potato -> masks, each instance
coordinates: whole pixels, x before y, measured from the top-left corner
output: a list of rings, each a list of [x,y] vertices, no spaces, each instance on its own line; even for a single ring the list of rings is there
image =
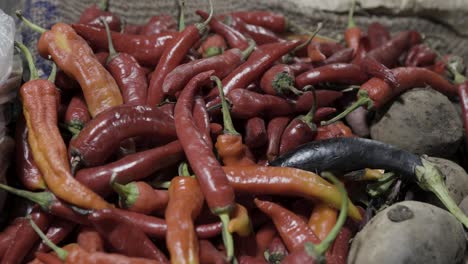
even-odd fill
[[[378,213],[356,236],[352,242],[347,264],[393,264],[397,263],[414,264],[435,264],[448,263],[455,264],[463,262],[466,244],[463,226],[456,218],[446,211],[432,205],[415,201],[405,201],[393,205]]]
[[[387,112],[383,112],[383,110],[379,113],[371,126],[371,137],[376,140],[395,145],[414,153],[440,157],[449,157],[453,155],[457,149],[463,136],[463,128],[462,121],[456,109],[447,97],[436,91],[428,88],[416,88],[405,93],[392,103]]]

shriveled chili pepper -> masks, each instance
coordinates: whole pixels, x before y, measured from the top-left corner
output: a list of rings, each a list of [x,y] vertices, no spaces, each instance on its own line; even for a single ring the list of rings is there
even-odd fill
[[[265,93],[272,95],[284,96],[292,93],[300,96],[303,92],[294,87],[295,83],[295,75],[297,74],[294,70],[290,65],[282,64],[277,64],[265,72],[262,77],[260,82],[260,86]]]
[[[92,26],[100,27],[104,28],[104,25],[102,24],[102,20],[106,21],[111,29],[111,30],[116,31],[120,31],[121,23],[120,18],[116,15],[112,13],[107,11],[108,7],[108,0],[100,0],[98,4],[94,4],[86,8],[81,14],[79,20],[79,24],[86,24]]]
[[[130,221],[110,211],[106,210],[104,211],[95,211],[88,216],[89,221],[91,222],[93,226],[105,240],[109,244],[119,253],[132,257],[139,257],[156,260],[160,263],[169,263],[167,259],[164,255],[151,241],[143,231],[136,226]]]
[[[152,16],[145,25],[141,27],[141,29],[138,33],[138,34],[147,36],[154,35],[162,33],[176,31],[177,29],[177,23],[173,17],[169,15],[165,14],[160,14],[156,16]]]
[[[215,34],[207,37],[202,43],[198,51],[202,56],[203,58],[215,56],[221,54],[227,49],[227,45],[224,39],[221,35]]]
[[[121,105],[108,110],[91,120],[75,138],[70,142],[69,151],[71,158],[72,169],[81,165],[88,166],[94,166],[102,164],[107,160],[114,151],[118,149],[120,142],[128,138],[137,136],[150,135],[157,138],[161,142],[167,142],[176,138],[174,123],[172,118],[168,116],[156,107],[143,106],[139,105]]]
[[[123,184],[143,179],[151,175],[158,170],[169,167],[178,163],[184,158],[184,155],[182,147],[178,141],[174,141],[166,145],[128,155],[117,161],[105,165],[79,170],[76,175],[76,179],[97,193],[106,197],[112,192],[112,190],[109,184],[113,175],[115,174],[115,180],[120,183]]]
[[[108,39],[109,47],[108,46],[109,55],[106,61],[106,67],[114,78],[122,94],[124,104],[134,104],[141,105],[145,104],[147,95],[148,84],[145,71],[143,69],[132,55],[125,53],[117,53],[113,45],[111,34],[108,24],[104,22]]]
[[[369,44],[369,49],[372,50],[379,47],[389,41],[391,38],[390,34],[386,27],[385,27],[381,24],[377,22],[373,22],[368,26],[367,31],[367,36]]]
[[[104,250],[104,240],[96,230],[95,228],[84,226],[86,227],[82,227],[77,237],[77,242],[80,247],[86,251],[91,253],[96,252],[103,252]]]
[[[248,212],[247,208],[237,203],[234,210],[233,211],[231,216],[232,218],[229,223],[228,228],[229,232],[233,233],[237,233],[238,235],[242,237],[247,237],[253,232]]]
[[[348,23],[347,28],[344,34],[345,41],[348,47],[353,49],[353,55],[357,55],[356,54],[359,48],[361,37],[363,33],[361,29],[358,27],[356,25],[353,17],[355,9],[356,2],[357,1],[353,0],[349,11],[348,18]]]
[[[56,244],[61,242],[62,241],[73,231],[76,226],[76,223],[70,222],[70,221],[59,218],[54,218],[50,224],[47,230],[46,235],[52,242]],[[52,250],[45,244],[46,243],[41,242],[34,250],[33,248],[33,252],[48,252]]]
[[[310,199],[314,198],[322,201],[337,209],[341,207],[341,202],[338,189],[322,178],[314,173],[298,169],[283,167],[244,166],[227,166],[222,168],[225,171],[231,186],[238,192],[243,192],[255,194],[281,195],[298,196]],[[361,215],[357,208],[353,205],[351,201],[348,201],[349,207],[349,216],[354,219],[361,219]],[[274,162],[275,165],[279,163]]]
[[[353,57],[353,49],[351,48],[345,48],[334,53],[323,61],[323,62],[324,65],[337,63],[350,63]]]
[[[351,129],[342,122],[338,120],[338,122],[331,123],[331,124],[318,127],[317,134],[315,138],[315,140],[321,140],[333,138],[346,137],[355,137]]]
[[[65,115],[65,119],[64,121],[67,126],[68,130],[72,132],[75,135],[79,133],[82,130],[86,123],[90,121],[91,117],[88,110],[86,103],[82,95],[73,96],[67,108]]]
[[[261,26],[249,24],[245,22],[241,19],[237,17],[228,16],[227,19],[229,19],[229,24],[234,28],[253,39],[257,45],[262,45],[272,43],[280,42],[284,42],[285,40],[276,35],[273,31]]]
[[[200,263],[207,264],[226,264],[227,262],[225,258],[225,255],[218,251],[209,240],[199,240],[199,255]]]
[[[271,161],[275,159],[279,154],[280,148],[281,137],[291,118],[289,117],[278,117],[271,119],[269,123],[268,124],[267,131],[268,143],[267,150],[266,154],[269,161]]]
[[[249,48],[249,43],[245,36],[237,30],[219,21],[217,18],[213,17],[209,23],[210,29],[222,36],[226,39],[230,48],[236,48],[242,50]],[[203,18],[206,19],[209,17],[208,13],[201,10],[197,10],[196,13]]]
[[[314,207],[308,223],[309,228],[315,233],[320,240],[324,240],[329,233],[335,225],[337,220],[337,213],[336,209],[330,207],[323,203],[317,203]]]
[[[23,185],[29,190],[40,190],[46,188],[42,175],[33,158],[33,156],[28,140],[28,130],[23,114],[16,123],[15,138],[16,143],[15,148],[16,160],[15,158],[16,166],[16,174],[19,179]]]
[[[50,30],[46,30],[35,25],[23,17],[19,11],[17,15],[24,23],[42,34],[38,42],[38,50],[40,55],[45,58],[51,57],[60,69],[70,76],[77,80],[81,87],[90,113],[94,117],[99,113],[109,108],[122,104],[122,97],[118,87],[114,79],[96,59],[91,49],[83,38],[76,33],[71,26],[63,23],[57,23]]]
[[[344,111],[327,122],[322,122],[323,125],[332,123],[342,118],[360,106],[364,106],[368,109],[374,108],[378,109],[400,94],[410,89],[427,85],[431,86],[434,89],[448,96],[457,96],[457,90],[455,86],[436,73],[427,69],[418,67],[399,67],[391,70],[400,86],[396,87],[391,87],[388,83],[381,79],[377,78],[373,78],[362,84],[357,96],[357,100]]]
[[[339,44],[335,42],[311,42],[307,47],[307,55],[311,60],[311,62],[322,62],[326,60],[326,59],[339,51],[343,49],[343,47]]]
[[[39,238],[35,232],[31,227],[27,218],[26,217],[21,219],[21,224],[18,228],[13,239],[6,250],[3,256],[1,263],[4,264],[17,263],[21,263],[26,256],[29,251],[39,239]],[[50,216],[42,211],[38,207],[34,207],[30,214],[27,216],[35,221],[41,230],[46,230],[50,223]]]
[[[199,74],[192,79],[183,90],[176,104],[174,117],[177,135],[180,141],[189,162],[198,179],[203,194],[211,211],[219,216],[223,223],[223,239],[227,248],[227,256],[229,261],[234,255],[231,234],[227,231],[227,227],[229,220],[229,212],[233,209],[235,196],[234,191],[230,185],[225,174],[211,149],[209,149],[208,145],[203,139],[193,120],[192,111],[195,93],[207,82],[214,71],[207,71]]]
[[[268,263],[281,263],[281,262],[289,253],[285,245],[279,236],[275,236],[264,253],[264,256]]]
[[[147,104],[152,106],[160,103],[164,100],[163,83],[167,75],[180,64],[193,44],[199,40],[201,35],[205,32],[213,14],[213,9],[211,1],[210,4],[211,8],[210,15],[203,23],[199,23],[188,26],[175,38],[170,43],[164,51],[155,69],[151,75],[151,78],[148,90]]]
[[[3,256],[10,245],[15,238],[16,233],[22,224],[23,220],[23,218],[15,218],[0,234],[0,259],[4,257]]]
[[[32,61],[32,56],[24,45],[17,43],[19,47],[26,56],[30,66],[31,80],[23,85],[20,89],[20,94],[23,105],[23,111],[28,129],[28,142],[31,147],[33,157],[39,169],[48,188],[56,195],[60,198],[70,203],[81,207],[99,209],[111,206],[99,196],[73,178],[70,172],[70,167],[67,159],[66,148],[65,144],[62,138],[57,125],[57,103],[58,91],[54,84],[48,80],[43,80],[37,79],[37,72]]]
[[[353,85],[351,84],[359,85],[363,83],[368,80],[367,74],[362,71],[361,67],[353,64],[339,63],[334,64],[330,64],[316,68],[301,74],[296,79],[296,83],[299,88],[303,88],[307,85],[314,85],[326,82],[331,82],[335,83],[348,84]]]
[[[246,146],[252,149],[255,149],[263,147],[267,142],[267,133],[266,129],[265,122],[264,120],[258,117],[255,117],[248,120],[247,121],[245,125],[245,142]]]
[[[155,211],[161,209],[165,209],[167,205],[169,198],[167,191],[163,190],[159,190],[153,189],[150,185],[145,182],[141,181],[137,182],[131,182],[127,184],[123,185],[116,182],[114,177],[111,181],[111,185],[114,190],[118,193],[119,197],[119,203],[120,207],[128,210],[144,214],[150,214]]]
[[[409,50],[409,51],[406,57],[405,62],[405,66],[419,67],[428,66],[434,64],[435,60],[437,57],[436,53],[433,52],[431,48],[424,44],[419,44],[414,46]]]
[[[210,70],[215,70],[214,74],[220,78],[223,78],[227,76],[247,59],[255,47],[252,43],[246,50],[242,51],[236,48],[228,50],[221,55],[209,58],[197,60],[187,63],[178,66],[168,74],[164,80],[163,88],[162,88],[165,95],[173,96],[178,92],[183,89],[190,79],[199,73]]]
[[[170,255],[171,263],[199,263],[199,257],[198,252],[199,250],[198,239],[195,232],[194,222],[200,213],[203,205],[204,197],[198,182],[195,178],[184,176],[179,176],[172,179],[169,189],[169,202],[166,209],[165,216],[167,223],[167,230],[166,241]]]

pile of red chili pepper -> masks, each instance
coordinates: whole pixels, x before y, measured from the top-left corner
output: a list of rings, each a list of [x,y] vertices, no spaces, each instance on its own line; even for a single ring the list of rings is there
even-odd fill
[[[41,57],[52,61],[54,68],[48,80],[39,79],[30,52],[20,43],[15,44],[29,62],[30,78],[19,90],[22,112],[16,126],[16,172],[9,185],[0,188],[20,197],[21,212],[11,212],[6,226],[0,234],[0,263],[325,263],[346,263],[349,243],[363,219],[362,210],[346,195],[356,180],[374,180],[383,177],[380,167],[365,166],[348,175],[340,166],[336,178],[328,169],[274,167],[276,159],[302,145],[357,137],[346,123],[337,120],[344,115],[335,115],[345,93],[352,94],[359,87],[352,109],[363,106],[369,109],[380,108],[406,90],[425,84],[449,96],[457,96],[457,87],[447,79],[434,52],[424,44],[418,31],[407,31],[391,34],[382,24],[374,23],[366,30],[353,23],[352,14],[342,42],[318,35],[321,25],[313,32],[291,32],[296,28],[284,15],[267,11],[242,11],[220,14],[198,10],[201,22],[189,25],[163,14],[151,17],[145,25],[124,24],[117,14],[107,11],[105,5],[92,5],[85,10],[76,24],[57,23],[50,29],[41,28],[17,13],[24,23],[41,33],[37,48]],[[330,151],[326,156],[338,155]]]

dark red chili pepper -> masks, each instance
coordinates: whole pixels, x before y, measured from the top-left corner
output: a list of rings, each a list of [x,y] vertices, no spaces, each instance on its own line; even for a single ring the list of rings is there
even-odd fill
[[[86,227],[82,227],[77,237],[77,241],[78,245],[86,251],[91,253],[96,252],[104,252],[104,240],[96,230],[95,228],[84,226]]]
[[[194,97],[197,92],[210,78],[214,71],[207,71],[199,74],[192,79],[183,90],[176,104],[174,117],[177,135],[180,141],[189,162],[199,181],[202,192],[211,211],[221,217],[223,224],[223,229],[227,229],[229,218],[229,212],[234,208],[235,202],[234,203],[235,196],[234,191],[230,185],[221,166],[217,160],[212,150],[204,140],[202,134],[198,129],[193,119],[192,110],[194,102]],[[228,259],[231,259],[234,253],[232,247],[228,246],[227,251]],[[223,238],[228,242],[230,234],[227,230],[223,234]],[[232,236],[230,239],[232,244]]]
[[[264,27],[255,25],[249,24],[245,22],[241,19],[237,17],[227,17],[228,19],[230,18],[230,25],[237,30],[253,39],[257,45],[262,45],[272,43],[280,42],[284,42],[285,40],[276,35],[274,32]]]
[[[347,263],[347,259],[349,252],[349,244],[350,246],[349,240],[353,237],[353,233],[349,226],[345,225],[346,226],[343,226],[330,249],[327,253],[334,261],[333,263],[336,264],[343,264]]]
[[[199,240],[199,257],[200,263],[207,264],[226,264],[228,263],[226,259],[224,254],[217,250],[209,240]]]
[[[215,70],[214,74],[220,78],[223,78],[227,76],[243,63],[249,56],[255,46],[251,45],[244,52],[236,48],[228,50],[221,55],[209,58],[197,60],[178,66],[168,74],[164,80],[164,83],[162,89],[165,95],[173,96],[178,92],[183,89],[185,85],[189,82],[189,80],[199,73],[210,70]]]
[[[195,98],[195,100],[192,115],[193,115],[194,121],[196,125],[201,133],[204,141],[208,144],[210,148],[213,148],[211,137],[210,121],[210,117],[206,109],[206,105],[204,99],[200,96],[199,96]]]
[[[100,27],[105,28],[101,20],[107,21],[112,31],[119,31],[121,26],[121,22],[119,17],[112,13],[107,11],[108,5],[108,0],[100,0],[99,4],[94,4],[86,8],[81,14],[79,21],[80,24],[86,24],[92,26]]]
[[[267,153],[266,153],[268,161],[271,161],[275,159],[279,155],[280,147],[281,137],[291,118],[289,117],[276,117],[271,120],[268,124],[267,131],[268,142]]]
[[[21,224],[17,230],[14,238],[9,245],[5,252],[2,259],[2,263],[8,264],[13,263],[21,263],[26,256],[29,251],[39,239],[39,237],[33,229],[30,224],[28,218],[21,218]],[[43,212],[39,207],[35,207],[29,215],[34,222],[38,225],[40,229],[44,231],[48,228],[50,221],[50,216]]]
[[[112,40],[117,51],[126,53],[131,55],[142,65],[150,67],[154,67],[162,55],[165,48],[178,34],[171,32],[148,36],[125,34],[116,32],[112,32]],[[107,35],[104,28],[96,28],[91,26],[79,24],[75,24],[71,26],[79,35],[88,41],[94,50],[107,50],[108,46]]]
[[[257,247],[257,251],[256,256],[259,257],[264,257],[264,252],[267,250],[273,239],[277,234],[275,226],[270,222],[266,223],[268,224],[265,224],[256,232],[255,239]]]
[[[28,140],[28,129],[23,115],[21,113],[21,116],[18,120],[16,125],[15,138],[16,143],[15,148],[16,160],[16,174],[19,179],[23,185],[29,190],[40,190],[46,188],[42,175],[33,158],[30,146]]]
[[[66,220],[59,218],[54,218],[47,230],[46,235],[54,244],[57,244],[64,240],[74,229],[76,227],[76,223]],[[31,252],[48,252],[52,250],[43,242],[42,242]]]
[[[327,90],[318,90],[314,93],[317,97],[317,106],[319,107],[318,112],[322,108],[329,106],[338,99],[342,97],[343,93],[339,91]],[[314,101],[314,95],[310,90],[298,98],[296,102],[296,113],[304,113],[310,110]]]
[[[143,179],[151,175],[155,172],[159,170],[176,164],[182,160],[184,156],[183,150],[179,142],[180,141],[174,141],[166,145],[128,155],[117,161],[101,166],[79,170],[76,175],[76,179],[97,193],[106,197],[112,192],[112,190],[109,184],[113,175],[115,174],[115,180],[122,184],[129,183],[129,182]]]
[[[107,69],[112,75],[120,89],[125,104],[132,104],[143,105],[146,101],[148,84],[145,71],[143,69],[132,55],[125,53],[117,53],[113,45],[113,43],[108,25],[104,22],[108,39],[109,47],[108,46],[109,55],[106,61],[105,65]]]
[[[281,263],[281,262],[289,253],[285,245],[279,236],[275,236],[272,240],[265,252],[265,258],[267,259],[268,263]]]
[[[245,36],[241,33],[235,29],[219,21],[217,18],[213,17],[209,24],[211,30],[224,37],[228,43],[230,48],[236,48],[242,50],[249,48],[249,43]],[[209,15],[205,12],[197,9],[196,13],[204,19],[207,19]]]
[[[368,27],[367,32],[367,36],[369,44],[369,49],[372,50],[381,46],[388,42],[391,38],[390,34],[386,27],[385,27],[381,24],[377,22],[372,22]]]
[[[361,42],[361,38],[363,33],[361,29],[360,28],[356,26],[353,16],[354,14],[356,0],[353,0],[352,3],[348,16],[348,23],[347,28],[344,34],[345,41],[348,47],[353,49],[353,55],[355,56],[359,48]]]
[[[295,85],[295,77],[297,73],[290,65],[282,64],[277,64],[265,72],[262,77],[260,82],[260,86],[265,93],[272,95],[284,96],[292,93],[300,96],[303,92],[294,87]]]
[[[312,42],[308,45],[307,50],[307,55],[311,60],[311,62],[321,62],[323,61],[337,52],[343,49],[343,47],[339,44],[335,42]]]
[[[175,102],[168,102],[163,104],[158,107],[160,110],[172,118],[173,118],[174,114]]]
[[[132,257],[139,257],[158,260],[161,263],[169,263],[166,257],[153,243],[144,232],[131,222],[123,217],[108,210],[102,210],[98,211],[95,211],[87,217],[89,220],[99,233],[112,248],[121,254]]]
[[[249,148],[254,149],[262,147],[267,143],[267,133],[264,120],[258,117],[256,117],[248,119],[245,125],[245,143]]]
[[[419,44],[414,46],[413,46],[408,53],[408,54],[405,60],[405,66],[419,67],[428,66],[434,64],[435,61],[437,57],[436,53],[429,47],[427,45],[423,44]]]
[[[207,37],[202,43],[198,50],[198,52],[203,55],[201,56],[204,58],[210,57],[222,54],[227,48],[227,46],[226,42],[222,36],[217,34],[215,34]]]
[[[56,75],[55,84],[60,90],[65,91],[77,91],[81,90],[79,83],[75,80],[66,75],[64,71],[60,70],[58,70]]]
[[[173,119],[165,114],[159,109],[155,107],[136,105],[119,105],[103,112],[90,121],[83,129],[70,143],[69,150],[69,154],[71,158],[72,170],[80,165],[90,166],[94,166],[102,164],[118,149],[120,142],[128,138],[137,136],[150,135],[153,137],[157,137],[160,142],[165,142],[176,138],[175,128]]]
[[[283,33],[288,30],[288,22],[285,16],[279,13],[275,13],[270,11],[259,11],[253,10],[255,11],[242,11],[232,12],[228,14],[231,16],[236,17],[241,19],[245,22],[249,24],[260,26],[267,28],[277,33]]]
[[[23,218],[15,218],[12,223],[9,224],[0,234],[0,259],[4,257],[3,256],[6,251],[14,239],[17,231],[19,229],[23,222]]]
[[[351,48],[345,48],[334,53],[326,59],[323,62],[324,65],[339,63],[350,63],[353,58],[353,49]]]
[[[368,76],[361,68],[361,67],[353,64],[339,63],[331,64],[315,68],[300,75],[296,77],[296,83],[299,88],[303,88],[307,85],[314,85],[326,82],[331,82],[335,83],[348,84],[353,85],[351,84],[359,85],[363,83],[368,80]]]
[[[335,122],[328,125],[318,127],[317,134],[314,140],[323,140],[332,138],[347,137],[354,137],[355,135],[353,134],[351,129],[342,122],[340,120],[339,122]]]
[[[75,135],[79,133],[83,128],[91,119],[91,117],[86,104],[84,97],[80,94],[73,97],[72,98],[67,108],[64,121],[67,126],[68,130],[72,132]]]
[[[177,30],[177,23],[173,17],[169,15],[165,14],[161,14],[156,16],[152,16],[149,20],[145,25],[140,28],[142,29],[138,32],[140,35],[144,35],[148,36],[163,33],[175,31]]]
[[[173,39],[164,51],[160,59],[156,68],[151,75],[151,78],[148,90],[147,104],[151,106],[157,105],[164,100],[163,84],[167,75],[180,64],[190,49],[200,38],[207,29],[208,24],[210,21],[213,13],[213,9],[211,5],[210,15],[203,23],[199,23],[187,26],[177,37]]]

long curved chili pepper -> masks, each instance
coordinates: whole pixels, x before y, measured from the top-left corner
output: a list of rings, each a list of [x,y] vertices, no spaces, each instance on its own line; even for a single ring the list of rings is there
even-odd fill
[[[268,142],[266,155],[269,162],[273,160],[279,155],[280,147],[281,137],[291,118],[289,117],[277,117],[272,119],[271,119],[269,123],[268,124],[267,130],[267,134]]]
[[[249,150],[246,145],[242,144],[242,137],[235,129],[229,112],[228,105],[225,99],[223,91],[223,87],[219,78],[213,76],[211,79],[215,81],[219,91],[222,105],[223,123],[224,131],[219,135],[217,137],[215,146],[218,154],[223,162],[224,165],[231,165],[238,166],[253,165],[256,163],[248,155]]]
[[[339,122],[335,122],[328,125],[318,127],[317,132],[317,136],[316,134],[315,140],[321,140],[333,138],[346,137],[355,137],[351,129],[342,122],[338,121]]]
[[[16,166],[16,174],[19,179],[23,185],[29,190],[42,190],[46,188],[42,175],[33,158],[32,152],[28,142],[28,129],[23,115],[21,115],[16,124],[15,137],[16,145],[15,143]]]
[[[57,99],[59,95],[56,87],[50,80],[37,80],[37,72],[33,63],[31,54],[25,46],[19,43],[15,43],[25,55],[30,66],[31,80],[20,87],[20,94],[23,105],[23,111],[28,129],[28,142],[31,148],[33,157],[39,169],[48,188],[56,195],[60,198],[74,205],[86,208],[100,209],[110,207],[110,205],[100,197],[85,186],[81,184],[72,177],[69,164],[67,158],[67,153],[65,144],[62,138],[57,125]]]
[[[77,237],[77,244],[86,251],[91,253],[96,252],[103,252],[104,250],[104,240],[96,230],[95,228],[85,226],[81,228],[79,233]]]
[[[311,62],[313,62],[317,63],[325,61],[326,59],[330,57],[334,54],[343,49],[343,47],[339,44],[335,42],[311,42],[307,47],[307,55],[309,59],[310,57]]]
[[[378,168],[392,171],[401,175],[405,179],[415,182],[423,189],[433,192],[456,218],[466,226],[468,226],[468,219],[453,201],[449,195],[439,170],[424,157],[419,157],[413,154],[384,143],[372,140],[360,138],[337,138],[305,144],[293,151],[284,155],[271,163],[272,166],[283,166],[294,167],[314,171],[334,170],[341,171],[352,171],[364,168]],[[330,158],[330,153],[333,153],[333,159]]]
[[[207,37],[202,43],[198,49],[198,52],[203,55],[201,56],[204,58],[210,57],[222,54],[227,49],[227,45],[226,42],[222,36],[217,34],[215,34]]]
[[[108,48],[109,54],[105,64],[110,73],[114,78],[121,91],[124,104],[132,104],[143,105],[146,101],[148,84],[145,71],[138,63],[136,59],[132,55],[125,53],[117,53],[113,45],[110,29],[107,23],[103,21],[106,30],[109,46]]]
[[[169,263],[167,259],[164,255],[151,241],[142,230],[126,219],[110,211],[95,211],[88,216],[89,221],[93,226],[105,240],[109,244],[119,253],[132,257],[139,257],[157,260],[160,263]]]
[[[10,245],[15,238],[16,233],[22,224],[23,220],[23,218],[15,218],[15,220],[8,225],[0,234],[0,259],[4,257],[3,256]]]
[[[343,93],[339,91],[327,90],[316,90],[315,95],[310,91],[306,92],[302,95],[297,98],[296,103],[296,113],[305,113],[311,109],[313,102],[317,101],[318,112],[322,108],[329,106],[337,100],[343,96]],[[317,99],[315,100],[314,96],[317,96]]]
[[[198,239],[195,232],[194,222],[200,213],[203,206],[204,198],[197,179],[185,176],[179,176],[172,179],[169,189],[169,202],[165,214],[167,225],[167,230],[166,241],[172,263],[199,263],[199,257],[198,252],[199,250]]]
[[[317,236],[321,240],[325,239],[325,237],[329,234],[333,227],[336,223],[338,214],[336,209],[330,207],[323,203],[318,203],[320,204],[315,205],[313,209],[312,213],[309,219],[308,225],[311,229]]]
[[[164,100],[163,83],[167,75],[181,63],[187,53],[194,43],[198,41],[200,37],[207,29],[208,24],[213,14],[212,4],[210,1],[211,8],[209,17],[203,23],[199,23],[188,26],[175,38],[170,43],[164,51],[160,59],[156,68],[151,75],[148,93],[147,104],[151,106],[157,105]]]
[[[255,10],[251,11],[242,11],[230,12],[229,15],[235,17],[242,19],[246,23],[250,24],[264,27],[277,33],[283,33],[288,30],[289,24],[285,16],[279,13],[275,13],[270,11],[260,11]]]
[[[372,50],[379,47],[389,41],[391,38],[390,34],[386,27],[385,27],[381,24],[377,22],[373,22],[368,26],[367,31],[367,36],[369,44],[369,49]]]
[[[99,113],[109,108],[122,104],[122,97],[118,87],[114,79],[96,59],[91,49],[83,38],[76,33],[71,26],[63,23],[56,23],[50,30],[46,30],[34,25],[23,17],[19,11],[17,15],[25,24],[38,31],[42,34],[38,42],[38,50],[40,55],[45,58],[51,57],[56,64],[61,69],[68,75],[77,80],[81,87],[90,113],[94,117]]]
[[[267,133],[266,129],[265,122],[264,120],[258,117],[255,117],[248,120],[247,121],[245,125],[245,143],[247,147],[251,149],[255,149],[263,147],[267,142]]]
[[[97,193],[106,197],[112,192],[112,190],[109,184],[114,173],[116,182],[123,184],[143,179],[149,176],[159,170],[176,164],[184,158],[184,153],[179,141],[174,141],[166,145],[128,155],[117,161],[104,165],[96,167],[82,169],[78,171],[75,178],[82,183]]]
[[[126,34],[115,32],[111,32],[113,43],[116,51],[126,53],[133,56],[141,65],[149,67],[155,66],[162,55],[164,50],[169,44],[179,33],[175,32],[167,32],[149,36]],[[107,50],[108,46],[107,35],[104,28],[96,28],[91,26],[79,24],[73,24],[72,27],[81,37],[87,40],[94,49]]]
[[[273,238],[273,239],[264,253],[264,257],[268,262],[269,263],[281,263],[281,262],[289,253],[285,245],[279,236],[278,235]]]
[[[242,50],[249,48],[249,43],[245,36],[241,33],[235,29],[219,21],[217,18],[213,17],[209,23],[210,29],[222,36],[226,39],[230,48],[236,48]],[[209,16],[209,14],[201,10],[197,10],[196,13],[204,19],[207,19]]]
[[[223,168],[228,178],[230,185],[238,192],[255,194],[278,195],[300,196],[308,199],[313,198],[320,200],[335,208],[339,209],[341,205],[340,195],[338,189],[322,178],[314,173],[299,169],[289,168],[254,166],[228,166]],[[354,219],[361,219],[360,213],[355,205],[348,201],[349,207],[349,216]],[[277,165],[277,161],[281,160],[281,157],[274,161],[272,165]]]
[[[282,96],[292,93],[300,96],[303,92],[294,87],[295,83],[295,77],[296,73],[293,68],[289,65],[283,64],[277,64],[265,72],[262,77],[260,82],[260,86],[266,94]]]
[[[232,238],[227,230],[227,226],[229,219],[229,212],[233,209],[235,196],[234,191],[230,185],[225,174],[211,149],[208,147],[192,118],[192,109],[194,102],[195,93],[207,82],[214,71],[207,71],[199,74],[192,79],[183,90],[176,104],[174,117],[177,135],[180,141],[189,162],[200,184],[201,189],[211,211],[219,216],[223,223],[223,236],[227,249],[227,256],[229,261],[233,256],[233,251]]]
[[[359,85],[363,83],[368,80],[368,75],[358,66],[353,64],[339,63],[334,64],[330,64],[313,69],[309,71],[305,72],[300,75],[296,77],[296,83],[299,88],[303,88],[307,85],[314,85],[319,84],[325,82],[329,82],[345,84],[352,84]]]
[[[119,197],[119,203],[120,207],[131,211],[140,213],[145,214],[150,214],[155,211],[161,209],[165,209],[168,203],[169,197],[167,191],[163,190],[157,190],[153,189],[150,185],[145,182],[140,181],[138,182],[131,182],[127,184],[123,185],[115,182],[115,178],[111,180],[111,185],[114,190],[118,193]]]
[[[405,66],[410,67],[421,67],[426,66],[433,65],[437,57],[436,53],[433,52],[431,48],[424,44],[419,44],[414,46],[409,50],[405,60]]]
[[[27,218],[21,218],[21,224],[17,230],[14,238],[9,245],[4,254],[1,263],[9,264],[10,263],[21,263],[26,256],[29,251],[39,239],[39,238],[35,232],[31,227]],[[47,230],[50,223],[50,216],[42,211],[37,207],[35,207],[28,216],[35,221],[41,230]]]
[[[348,18],[348,24],[344,34],[345,41],[348,47],[353,49],[353,55],[357,55],[356,54],[359,48],[361,37],[362,33],[363,34],[362,30],[358,27],[356,25],[353,17],[355,9],[356,2],[357,1],[353,0],[349,11]]]
[[[200,263],[207,264],[227,264],[227,262],[225,258],[225,255],[223,254],[215,248],[213,244],[208,240],[199,240],[199,255]]]
[[[245,22],[241,19],[237,17],[228,16],[229,22],[230,25],[237,30],[253,39],[257,45],[261,45],[280,42],[284,42],[285,40],[276,35],[273,31],[261,26],[249,24]]]
[[[241,264],[267,264],[267,263],[264,259],[255,257],[248,255],[243,255],[239,257],[238,263]]]
[[[94,4],[86,8],[81,14],[79,20],[79,24],[86,24],[92,26],[100,27],[104,28],[102,20],[106,21],[109,25],[110,29],[114,31],[119,31],[121,26],[121,22],[119,17],[112,13],[107,11],[108,7],[108,0],[100,0],[98,4]]]
[[[382,107],[387,103],[400,94],[410,89],[427,85],[431,86],[434,89],[448,96],[457,96],[457,88],[438,74],[428,69],[417,67],[399,67],[391,70],[399,84],[399,87],[391,87],[388,83],[381,79],[377,78],[373,78],[362,84],[357,96],[357,100],[344,111],[327,122],[322,122],[322,125],[329,124],[342,118],[360,106],[364,106],[368,109],[374,108],[378,109]]]
[[[47,230],[46,235],[53,243],[57,244],[64,240],[75,228],[77,226],[76,223],[70,222],[70,221],[59,218],[54,218],[49,226]],[[36,248],[31,251],[33,252],[48,252],[51,250],[45,243],[41,242]]]
[[[169,15],[165,14],[161,14],[156,16],[152,16],[145,25],[143,25],[138,33],[138,34],[147,36],[154,35],[167,32],[172,32],[177,30],[177,23],[173,17]]]
[[[64,121],[67,126],[68,130],[75,135],[79,133],[83,128],[91,119],[85,100],[81,94],[79,95],[73,96],[67,108],[65,115]]]
[[[76,137],[70,142],[69,151],[71,158],[72,169],[80,165],[89,166],[94,166],[102,164],[118,149],[120,142],[128,138],[137,136],[150,135],[153,137],[157,137],[160,142],[167,142],[176,138],[175,128],[173,119],[156,107],[143,106],[139,105],[120,105],[104,112],[90,121]]]
[[[242,51],[236,48],[228,50],[221,55],[209,58],[197,60],[187,63],[178,66],[167,75],[164,81],[162,89],[165,95],[169,95],[172,96],[184,88],[191,78],[202,72],[210,70],[215,70],[214,74],[220,78],[223,78],[227,76],[245,61],[253,50],[255,46],[251,44],[246,50]]]

